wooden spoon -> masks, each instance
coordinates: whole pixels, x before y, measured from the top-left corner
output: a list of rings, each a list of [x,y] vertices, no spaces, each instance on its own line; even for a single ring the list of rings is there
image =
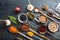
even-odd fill
[[[9,29],[10,32],[13,33],[17,33],[25,37],[30,40],[34,40],[29,37],[18,31],[14,26],[10,26]]]
[[[41,14],[45,16],[55,22],[59,24],[59,22],[58,22],[54,19],[48,16],[38,8],[35,8],[39,11],[37,13]]]
[[[58,16],[51,12],[47,12],[49,13],[47,15],[53,18],[55,18],[59,20],[60,20],[60,18]]]
[[[29,30],[33,32],[46,40],[50,40],[50,39],[38,33],[32,29],[30,28]]]
[[[53,14],[50,16],[52,16],[60,20],[60,17],[59,19],[58,14],[53,12],[49,9],[48,10],[48,6],[47,5],[43,5],[42,8],[43,10],[48,11],[49,11],[49,13]]]
[[[26,33],[28,34],[27,35],[31,37],[34,37],[40,40],[42,39],[38,37],[39,36],[34,35],[34,33],[30,31]]]
[[[49,11],[48,8],[48,6],[47,5],[43,5],[42,8],[44,11]]]
[[[46,40],[48,40],[50,39],[38,33],[29,27],[28,24],[22,24],[21,27],[22,31],[29,30],[33,32]],[[24,30],[24,28],[25,28],[25,29]]]

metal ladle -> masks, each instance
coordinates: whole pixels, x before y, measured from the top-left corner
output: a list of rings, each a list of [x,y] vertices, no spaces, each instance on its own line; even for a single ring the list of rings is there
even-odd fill
[[[28,0],[28,3],[27,10],[31,11],[35,8],[34,7],[31,3],[30,0]]]
[[[36,18],[35,17],[32,13],[28,12],[27,11],[27,15],[30,19],[33,19],[39,23],[39,20]],[[31,18],[31,17],[32,17],[33,18]]]

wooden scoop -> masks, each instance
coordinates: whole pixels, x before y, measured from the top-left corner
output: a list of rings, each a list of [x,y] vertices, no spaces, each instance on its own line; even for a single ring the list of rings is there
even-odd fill
[[[32,29],[30,28],[29,30],[33,32],[46,40],[50,40],[50,39],[38,33]]]
[[[47,5],[43,5],[42,8],[44,11],[48,11],[48,6]]]
[[[34,35],[34,33],[30,31],[26,33],[28,34],[27,35],[31,37],[34,37],[40,40],[42,39],[38,37],[39,36]]]
[[[54,13],[48,12],[48,14],[47,15],[51,17],[56,18],[59,20],[60,20],[60,18],[56,15]]]
[[[55,22],[59,24],[59,22],[58,22],[54,19],[48,16],[38,8],[35,8],[39,11],[37,13],[41,14],[45,16]]]
[[[38,33],[29,27],[28,24],[22,24],[21,27],[22,31],[29,31],[29,30],[34,33],[43,38],[46,40],[48,40],[50,39]],[[25,29],[24,30],[24,28],[25,28]]]
[[[25,37],[30,40],[34,40],[29,37],[18,31],[14,26],[10,26],[9,29],[10,32],[13,33],[17,33]]]
[[[48,12],[53,15],[49,15],[52,16],[60,20],[60,17],[59,19],[58,14],[53,12],[49,9],[48,10],[48,6],[47,5],[43,5],[42,8],[43,10],[48,11],[50,11]]]

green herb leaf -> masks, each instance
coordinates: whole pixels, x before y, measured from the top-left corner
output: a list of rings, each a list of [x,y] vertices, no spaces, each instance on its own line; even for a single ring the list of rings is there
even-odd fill
[[[16,18],[13,16],[8,16],[8,17],[13,23],[17,24]]]
[[[13,16],[7,16],[11,19],[15,20],[17,19]]]

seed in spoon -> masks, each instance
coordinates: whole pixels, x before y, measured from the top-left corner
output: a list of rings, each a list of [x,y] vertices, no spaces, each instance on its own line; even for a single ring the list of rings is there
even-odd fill
[[[34,10],[35,12],[39,12],[41,10],[37,7],[35,7]]]
[[[33,36],[40,40],[42,38],[40,38],[36,36],[35,36],[33,32],[29,31],[28,33],[27,31],[27,35],[31,37],[33,37]]]
[[[34,16],[31,12],[27,12],[27,16],[31,19],[35,18],[34,17]]]
[[[31,37],[35,35],[34,34],[33,32],[27,32],[27,35]]]
[[[48,10],[48,6],[47,5],[43,5],[42,8],[45,12],[46,11]]]
[[[28,31],[29,30],[29,26],[26,24],[22,24],[21,27],[22,31]]]
[[[9,29],[10,32],[13,33],[18,33],[18,31],[14,26],[10,26]]]
[[[28,4],[27,9],[27,10],[32,11],[34,8],[35,7],[31,4]]]
[[[18,31],[14,26],[10,26],[9,29],[10,32],[13,33],[17,33],[27,38],[27,39],[34,40],[29,37]]]

